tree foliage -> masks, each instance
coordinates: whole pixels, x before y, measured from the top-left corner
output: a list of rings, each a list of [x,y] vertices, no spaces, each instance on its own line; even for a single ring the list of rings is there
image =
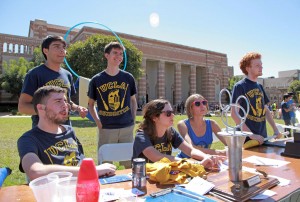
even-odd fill
[[[25,76],[29,69],[33,68],[34,66],[33,62],[28,62],[25,58],[21,57],[17,60],[10,60],[8,64],[5,60],[3,63],[3,72],[0,76],[0,82],[1,88],[9,93],[11,93],[13,97],[15,96],[19,97],[21,91]]]
[[[298,98],[299,98],[300,90],[300,81],[298,80],[294,80],[290,85],[288,88],[288,92],[293,92],[294,94],[293,99],[299,101]]]
[[[231,91],[232,91],[235,84],[242,79],[243,79],[243,76],[234,76],[229,79],[228,89]]]
[[[114,36],[98,35],[94,35],[83,41],[78,41],[73,44],[71,44],[67,51],[67,56],[66,58],[71,68],[80,76],[90,78],[103,70],[107,67],[107,61],[104,55],[104,49],[105,45],[113,41],[117,41]],[[126,71],[130,72],[137,80],[141,74],[142,52],[137,49],[132,43],[127,40],[122,38],[122,42],[125,47],[127,56],[127,62]],[[120,69],[123,69],[124,63],[124,59],[121,65],[120,64]]]
[[[34,66],[38,66],[42,64],[43,63],[45,63],[45,59],[42,53],[41,48],[37,47],[34,49],[33,56],[33,57],[31,61],[33,62]]]

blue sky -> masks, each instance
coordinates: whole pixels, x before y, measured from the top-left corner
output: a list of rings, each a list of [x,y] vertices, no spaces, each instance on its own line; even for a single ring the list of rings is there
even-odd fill
[[[227,54],[229,66],[234,66],[234,75],[242,74],[239,68],[239,61],[244,54],[251,51],[260,52],[263,56],[263,77],[273,76],[278,77],[278,71],[300,69],[300,0],[241,0],[237,1],[231,0],[150,0],[117,0],[113,1],[89,0],[84,1],[74,0],[53,0],[49,1],[41,0],[0,0],[0,33],[27,36],[30,20],[41,19],[45,20],[50,24],[54,24],[71,27],[81,22],[90,21],[96,21],[115,31],[189,46],[204,49],[215,51]],[[148,21],[152,12],[158,13],[160,21],[159,26],[153,28]]]

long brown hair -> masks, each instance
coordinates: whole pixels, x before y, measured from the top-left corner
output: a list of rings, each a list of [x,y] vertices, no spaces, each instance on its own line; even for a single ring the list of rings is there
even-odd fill
[[[152,143],[154,142],[157,137],[158,134],[157,133],[155,122],[154,123],[153,118],[160,116],[160,115],[166,104],[170,104],[169,101],[162,99],[155,99],[146,104],[143,109],[143,120],[141,124],[139,126],[137,130],[138,131],[144,131],[145,134],[149,136]],[[172,138],[172,132],[171,127],[167,129],[165,133],[167,136],[168,143],[169,142],[171,142]]]

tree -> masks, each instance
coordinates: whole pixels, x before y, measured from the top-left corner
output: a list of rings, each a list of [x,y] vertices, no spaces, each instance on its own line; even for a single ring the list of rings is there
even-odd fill
[[[228,90],[231,92],[232,91],[235,84],[242,79],[243,79],[243,76],[234,76],[229,79]]]
[[[105,45],[113,41],[117,41],[114,36],[100,35],[94,35],[83,41],[78,41],[70,45],[67,51],[67,56],[66,58],[71,68],[80,76],[90,78],[103,70],[107,67],[107,62],[104,56],[104,49]],[[137,49],[131,42],[127,40],[122,38],[122,42],[125,47],[127,56],[127,62],[126,71],[130,72],[134,77],[136,79],[140,78],[141,72],[142,52]],[[121,65],[120,64],[120,69],[123,69],[124,59]]]
[[[288,92],[293,92],[294,94],[293,99],[299,102],[300,100],[297,98],[299,98],[300,90],[300,81],[298,80],[294,80],[290,85],[288,88]]]
[[[42,53],[41,48],[37,47],[34,49],[33,56],[33,57],[31,61],[33,62],[34,66],[38,66],[42,64],[43,63],[45,63],[45,59]]]
[[[12,94],[12,97],[16,97],[15,96],[19,97],[21,91],[25,76],[29,69],[30,69],[34,66],[33,62],[28,62],[25,58],[21,57],[17,60],[10,60],[8,64],[5,60],[3,63],[3,74],[0,75],[0,84],[2,89]]]

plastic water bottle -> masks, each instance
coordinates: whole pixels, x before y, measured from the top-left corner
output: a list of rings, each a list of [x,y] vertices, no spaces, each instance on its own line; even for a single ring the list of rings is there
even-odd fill
[[[79,202],[98,202],[100,191],[100,185],[98,180],[98,176],[95,164],[92,158],[86,158],[82,161],[78,175],[76,190],[76,201]]]

